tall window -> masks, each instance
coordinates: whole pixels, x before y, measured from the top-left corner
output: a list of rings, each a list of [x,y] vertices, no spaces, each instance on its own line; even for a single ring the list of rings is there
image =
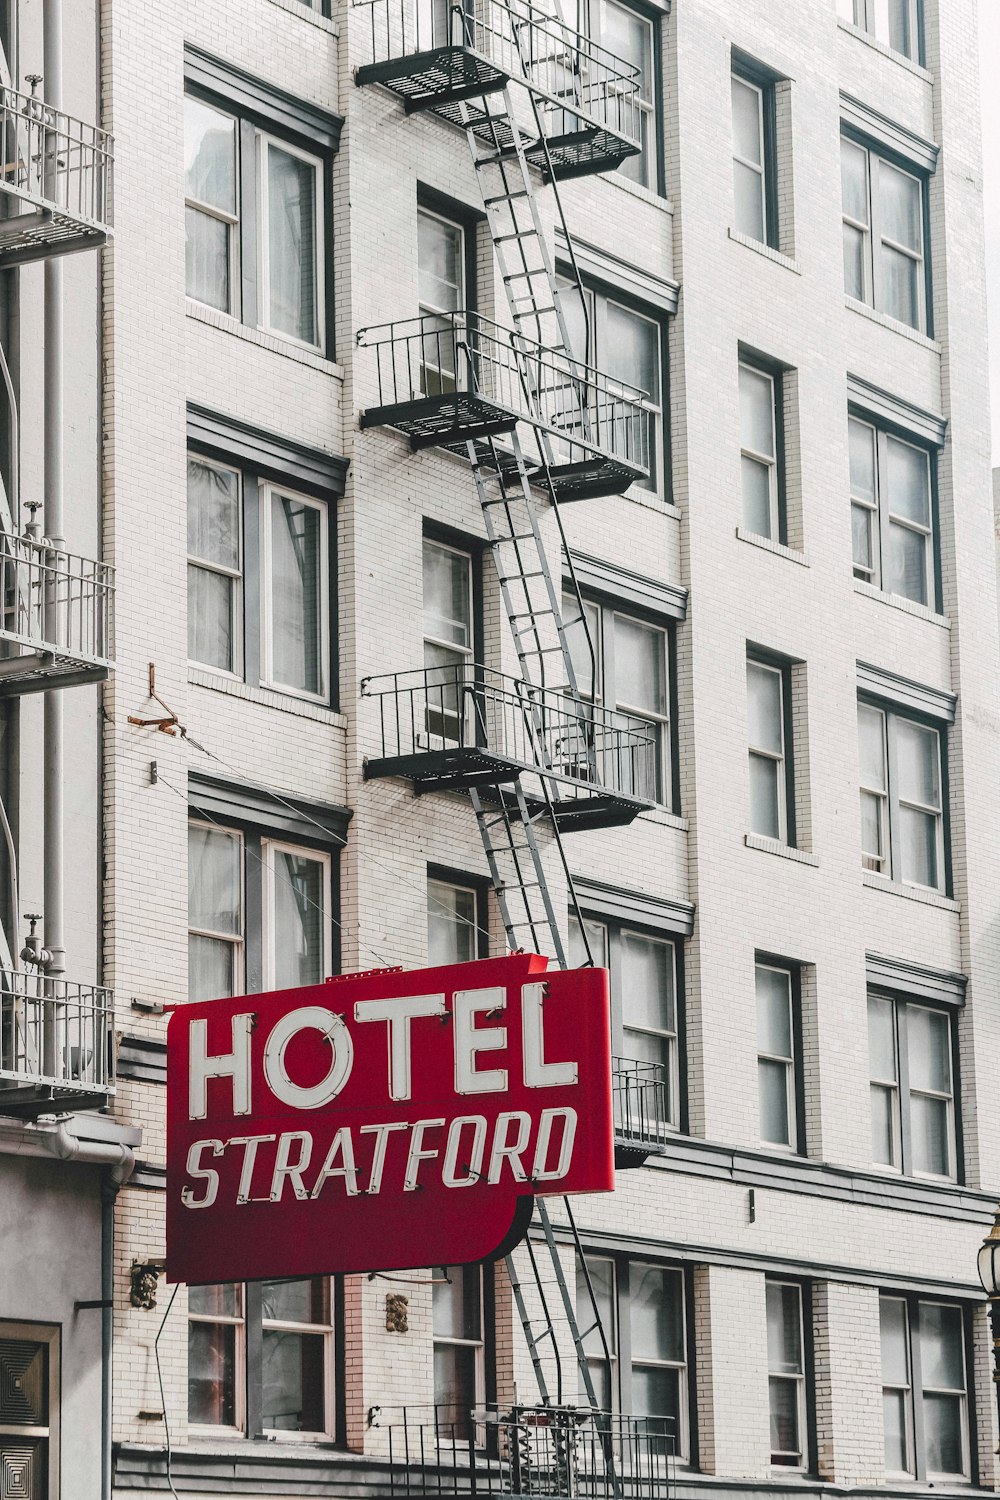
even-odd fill
[[[880,1301],[885,1461],[887,1478],[935,1478],[968,1479],[971,1473],[964,1316],[962,1306],[883,1294]]]
[[[875,993],[869,995],[868,1006],[873,1162],[909,1175],[921,1175],[955,1179],[957,1172],[952,1022],[948,1012]]]
[[[434,878],[428,878],[427,890],[428,963],[433,966],[469,962],[481,957],[480,947],[483,930],[479,914],[479,893],[477,889]]]
[[[854,576],[885,590],[924,605],[935,605],[935,540],[933,523],[931,459],[928,451],[852,415],[849,420],[850,474]]]
[[[586,919],[586,936],[595,965],[609,968],[612,1003],[612,1043],[616,1054],[630,1061],[658,1065],[666,1090],[666,1123],[676,1128],[680,1126],[679,1047],[677,1000],[676,948],[672,942],[623,926]],[[573,968],[587,963],[587,951],[579,921],[572,915],[569,920],[569,960]]]
[[[920,0],[838,0],[838,12],[843,19],[857,26],[888,47],[913,61],[920,61]]]
[[[842,167],[845,285],[848,295],[917,330],[926,330],[926,305],[924,227],[924,188],[922,178],[881,157],[871,148],[845,136],[842,140]]]
[[[748,736],[750,785],[750,832],[790,844],[794,843],[793,779],[790,773],[790,748],[787,719],[790,696],[790,672],[787,666],[748,657],[747,665]]]
[[[420,315],[425,318],[422,356],[421,391],[430,397],[454,390],[458,377],[467,378],[468,371],[459,371],[454,314],[466,308],[465,273],[466,244],[464,227],[422,206],[418,211],[418,286]]]
[[[781,378],[776,372],[742,359],[739,366],[740,427],[743,507],[744,523],[755,534],[780,542],[785,541],[781,406]]]
[[[614,0],[594,0],[590,7],[591,27],[594,41],[607,51],[638,70],[638,103],[641,153],[628,159],[617,169],[625,176],[644,187],[657,190],[659,170],[659,131],[657,117],[657,95],[655,77],[655,47],[653,21],[637,11]]]
[[[798,973],[789,968],[759,960],[755,966],[758,1050],[758,1089],[760,1136],[762,1143],[792,1150],[801,1149],[800,1138],[801,1129],[797,1099],[800,1076],[800,1044],[798,1039],[797,986]]]
[[[943,748],[940,730],[887,709],[864,702],[859,704],[862,851],[864,867],[903,883],[941,890],[945,887],[945,857],[943,800]]]
[[[236,1431],[248,1436],[333,1435],[333,1310],[329,1278],[319,1277],[292,1281],[219,1284],[189,1288],[188,1381],[188,1419],[192,1425],[225,1433]]]
[[[189,94],[185,100],[186,283],[190,297],[267,331],[314,349],[324,343],[324,220],[322,159],[199,97]]]
[[[731,81],[732,109],[735,229],[753,239],[777,249],[777,213],[774,84],[734,69]]]
[[[771,1462],[775,1467],[804,1469],[808,1466],[806,1412],[806,1377],[802,1287],[798,1284],[767,1280],[766,1299]]]
[[[467,1438],[473,1430],[471,1415],[485,1400],[484,1294],[482,1267],[478,1265],[435,1268],[432,1295],[434,1398],[437,1420],[448,1437]]]
[[[473,560],[469,553],[430,538],[423,538],[423,621],[427,700],[426,709],[426,733],[435,740],[466,743],[471,729],[463,686],[472,680],[474,643],[473,594]]]
[[[13,1500],[56,1500],[61,1492],[60,1485],[60,1328],[45,1324],[0,1322],[0,1493]]]
[[[252,474],[193,455],[188,459],[188,653],[192,662],[292,695],[330,701],[330,545],[327,503],[268,482]]]
[[[576,595],[566,594],[563,599],[562,612],[579,691],[583,698],[627,716],[627,728],[636,730],[640,750],[626,758],[620,769],[621,790],[667,805],[673,805],[669,676],[670,660],[667,630],[607,605],[586,598],[584,608],[593,654],[589,650]],[[643,740],[651,744],[648,753],[640,748]]]
[[[600,1408],[626,1415],[652,1418],[649,1434],[683,1459],[688,1453],[687,1337],[683,1271],[677,1268],[619,1257],[588,1256],[577,1264],[576,1316],[584,1329],[593,1325],[595,1302],[605,1337],[593,1329],[584,1341],[588,1365]],[[588,1290],[586,1272],[594,1292],[593,1300]]]
[[[332,880],[330,855],[247,832],[192,821],[189,826],[189,998],[195,1000],[219,998],[245,992],[249,988],[289,988],[318,983],[332,971]],[[262,922],[247,929],[248,886],[252,897],[252,909],[262,912]]]

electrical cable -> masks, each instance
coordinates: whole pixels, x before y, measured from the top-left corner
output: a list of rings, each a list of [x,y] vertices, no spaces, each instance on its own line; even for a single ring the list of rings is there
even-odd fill
[[[166,1480],[170,1493],[177,1500],[182,1500],[174,1486],[172,1478],[172,1442],[159,1353],[159,1341],[180,1287],[180,1283],[176,1283],[154,1340],[153,1348],[161,1403],[162,1415],[165,1430],[166,1452]]]

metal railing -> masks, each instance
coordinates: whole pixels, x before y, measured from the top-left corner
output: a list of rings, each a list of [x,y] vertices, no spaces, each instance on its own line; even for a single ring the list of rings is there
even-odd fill
[[[451,397],[471,397],[485,409],[494,409],[544,429],[552,440],[554,461],[571,463],[589,454],[610,455],[647,476],[651,463],[653,414],[645,407],[641,389],[616,380],[563,352],[556,351],[468,310],[444,314],[431,314],[363,328],[356,334],[359,347],[368,350],[374,369],[378,408],[392,408]],[[366,425],[378,422],[378,412],[368,409]],[[398,426],[390,410],[385,421]]]
[[[57,549],[44,540],[0,535],[0,678],[16,672],[18,655],[27,652],[46,652],[84,665],[109,666],[113,655],[114,600],[114,575],[112,566]],[[3,652],[3,643],[20,648],[20,652]]]
[[[113,1002],[111,990],[3,967],[0,971],[0,1109],[2,1113],[4,1088],[9,1085],[36,1085],[71,1091],[108,1093],[114,1088],[115,1076],[113,1044]]]
[[[477,751],[534,772],[543,772],[595,794],[601,791],[655,800],[657,779],[656,746],[648,725],[606,708],[579,701],[556,689],[540,689],[485,667],[465,662],[369,677],[362,682],[362,695],[378,700],[382,759],[393,760],[446,752]]]
[[[438,1410],[429,1421],[426,1409],[402,1409],[401,1420],[388,1423],[389,1491],[392,1497],[424,1496],[557,1497],[579,1497],[583,1500],[668,1500],[672,1490],[673,1422],[669,1417],[624,1415],[595,1412],[588,1408],[541,1407],[496,1411],[473,1411],[467,1420],[450,1420]]]
[[[613,1061],[613,1086],[614,1126],[616,1139],[631,1145],[654,1148],[662,1145],[670,1120],[669,1086],[666,1068],[661,1064],[616,1057]]]
[[[470,49],[504,77],[521,79],[547,103],[547,135],[581,129],[584,120],[595,122],[624,137],[638,149],[641,145],[640,70],[599,45],[565,21],[524,0],[477,0],[449,5],[431,0],[354,0],[371,12],[371,57],[374,65],[451,48]]]
[[[0,167],[0,192],[32,203],[57,215],[106,232],[112,220],[113,139],[108,133],[49,106],[41,99],[4,87],[0,91],[0,137],[3,155]]]

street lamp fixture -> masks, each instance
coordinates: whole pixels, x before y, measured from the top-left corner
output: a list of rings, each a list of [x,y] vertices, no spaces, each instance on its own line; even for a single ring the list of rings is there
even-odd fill
[[[979,1277],[990,1303],[990,1315],[993,1338],[994,1360],[993,1380],[997,1390],[998,1410],[1000,1414],[1000,1205],[998,1205],[992,1227],[978,1253],[978,1269]]]

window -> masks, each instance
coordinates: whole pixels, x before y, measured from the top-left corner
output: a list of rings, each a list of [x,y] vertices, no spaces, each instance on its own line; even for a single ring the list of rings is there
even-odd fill
[[[595,965],[609,968],[612,1000],[612,1045],[616,1055],[630,1061],[656,1065],[666,1088],[665,1123],[674,1128],[680,1128],[680,1075],[677,1000],[678,991],[676,949],[672,942],[616,924],[585,919],[586,942],[579,920],[571,914],[569,921],[568,955],[571,968],[588,963],[587,942]]]
[[[758,1088],[760,1139],[765,1144],[794,1151],[801,1149],[798,1097],[800,1082],[800,1051],[798,1001],[798,970],[760,960],[755,964],[758,1052]]]
[[[935,562],[936,545],[933,521],[931,456],[926,450],[853,415],[849,419],[850,477],[854,576],[886,591],[931,607],[936,607]]]
[[[750,657],[747,661],[747,693],[750,791],[750,828],[752,833],[794,845],[793,779],[790,764],[790,734],[787,720],[790,702],[790,669],[786,666]]]
[[[656,86],[654,80],[656,56],[653,22],[638,11],[612,0],[593,0],[590,9],[592,39],[605,50],[638,70],[638,102],[642,152],[625,160],[618,169],[623,175],[642,186],[656,191],[658,187],[660,153]]]
[[[888,47],[915,62],[920,62],[920,0],[838,0],[838,11],[841,18],[857,26]]]
[[[249,1436],[333,1436],[333,1314],[330,1278],[316,1277],[302,1280],[201,1286],[189,1288],[188,1371],[188,1419],[195,1426],[230,1432],[234,1430]]]
[[[468,743],[472,727],[468,722],[468,705],[462,686],[472,681],[475,630],[473,614],[474,594],[473,560],[470,553],[426,536],[423,541],[423,603],[424,665],[426,673],[426,733],[435,742]]]
[[[627,1416],[660,1418],[663,1450],[674,1452],[683,1459],[688,1456],[687,1340],[684,1275],[681,1269],[658,1264],[589,1254],[577,1261],[576,1311],[581,1330],[591,1329],[584,1340],[588,1366],[600,1408]],[[595,1303],[604,1335],[593,1328]],[[648,1428],[652,1437],[658,1435],[655,1423]]]
[[[323,159],[196,95],[188,94],[185,103],[186,287],[189,297],[280,337],[318,350],[325,344],[324,267],[326,259]]]
[[[483,1268],[477,1265],[434,1268],[432,1302],[434,1402],[436,1409],[436,1421],[447,1437],[466,1441],[473,1433],[472,1412],[486,1401]]]
[[[805,1469],[808,1465],[806,1411],[806,1358],[802,1287],[798,1284],[767,1280],[766,1285],[766,1302],[771,1465],[786,1468]]]
[[[59,1416],[60,1368],[60,1336],[58,1328],[44,1325],[0,1322],[0,1492],[14,1500],[56,1500],[60,1493]]]
[[[943,799],[943,743],[939,729],[866,702],[859,703],[862,854],[864,868],[885,875],[898,882],[939,890],[945,889],[945,853]]]
[[[875,150],[846,136],[842,137],[842,165],[845,284],[848,295],[913,328],[927,331],[927,299],[924,242],[924,187],[922,178],[879,156]]]
[[[189,998],[197,1001],[265,989],[289,988],[318,983],[333,971],[331,855],[262,836],[251,829],[243,831],[192,821],[189,825]],[[261,913],[261,919],[248,927],[247,907]]]
[[[483,952],[485,933],[479,915],[480,893],[478,889],[435,878],[428,878],[427,890],[428,963],[432,966],[469,962],[484,956]]]
[[[610,378],[632,386],[642,393],[641,405],[646,425],[645,442],[635,444],[636,452],[649,456],[649,478],[635,481],[638,486],[662,494],[666,492],[662,389],[663,351],[661,321],[654,317],[626,306],[612,297],[589,287],[585,288],[586,318],[575,284],[561,277],[562,305],[570,346],[577,358],[588,362]]]
[[[775,103],[773,83],[734,69],[731,80],[733,139],[734,195],[734,226],[740,233],[774,248],[778,248],[775,142]]]
[[[966,1357],[965,1319],[961,1306],[883,1294],[880,1299],[885,1464],[887,1478],[970,1478],[970,1452]]]
[[[641,750],[622,765],[619,780],[620,790],[672,807],[674,802],[672,771],[670,664],[668,631],[601,602],[584,599],[584,609],[593,655],[589,649],[576,595],[566,594],[562,606],[563,618],[580,697],[622,714],[627,720],[626,728],[651,741],[651,753]]]
[[[781,375],[777,372],[741,359],[739,367],[740,429],[743,508],[744,523],[749,530],[760,536],[784,543],[786,539],[785,530],[784,479],[782,446]]]
[[[466,309],[466,234],[462,225],[447,219],[425,207],[418,208],[418,287],[420,316],[426,319],[422,353],[421,390],[426,396],[439,395],[455,389],[458,373],[454,314]]]
[[[952,1023],[948,1012],[872,992],[868,1000],[869,1045],[871,1077],[872,1159],[876,1164],[908,1174],[956,1179],[957,1161]]]
[[[188,654],[193,662],[281,692],[328,702],[331,695],[330,640],[330,543],[327,503],[272,483],[255,474],[192,455],[188,458]]]

